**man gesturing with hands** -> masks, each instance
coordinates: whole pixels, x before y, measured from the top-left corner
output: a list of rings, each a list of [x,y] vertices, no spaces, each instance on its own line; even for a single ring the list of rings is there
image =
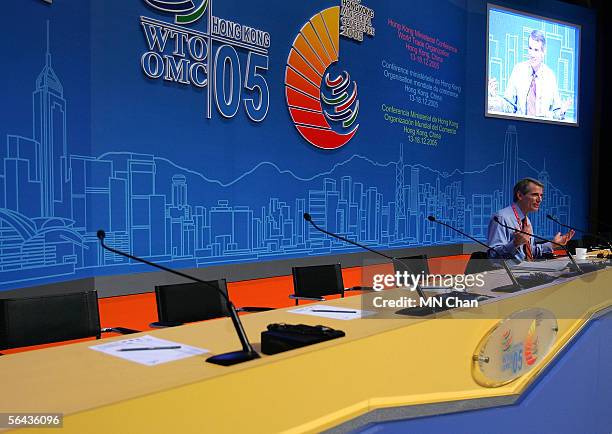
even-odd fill
[[[533,234],[533,229],[528,216],[529,212],[537,212],[543,199],[543,184],[533,178],[524,178],[517,182],[513,190],[514,200],[511,205],[498,211],[492,218],[488,227],[488,244],[493,248],[489,252],[490,257],[509,259],[513,259],[519,262],[532,260],[553,251],[553,243],[536,244],[534,238],[528,234]],[[556,233],[552,242],[564,245],[574,236],[574,231],[570,230],[567,234]],[[494,220],[495,216],[505,225],[527,232],[527,234],[516,232],[497,224]]]

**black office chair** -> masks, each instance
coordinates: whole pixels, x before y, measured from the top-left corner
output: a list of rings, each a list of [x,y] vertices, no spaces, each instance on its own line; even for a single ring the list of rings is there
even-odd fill
[[[324,296],[338,294],[343,298],[345,290],[343,282],[340,264],[327,264],[314,266],[292,267],[294,293],[288,297],[294,299],[297,306],[300,300],[321,301],[325,300]]]
[[[437,290],[447,288],[443,286],[430,286],[427,278],[430,273],[428,262],[428,256],[424,253],[419,255],[415,255],[403,257],[398,257],[399,261],[394,261],[394,268],[396,272],[404,273],[405,270],[410,275],[417,275],[422,274],[425,280],[421,282],[421,289]]]
[[[395,258],[400,261],[394,261],[394,267],[395,271],[402,273],[406,271],[410,274],[423,274],[426,276],[429,274],[428,257],[426,254],[417,255]]]
[[[472,274],[481,273],[494,270],[500,267],[496,267],[493,261],[489,260],[487,252],[477,251],[471,254],[467,264],[464,274]]]
[[[217,291],[206,284],[198,282],[155,286],[158,317],[158,321],[150,324],[151,328],[170,327],[181,325],[185,323],[205,320],[228,316],[229,312],[225,298]],[[226,279],[220,279],[206,282],[217,288],[228,296]],[[274,309],[269,307],[243,307],[235,309],[239,312],[260,312]]]
[[[92,290],[30,297],[17,297],[0,299],[0,350],[92,337],[99,339],[104,332],[113,332],[123,334],[135,333],[139,331],[121,327],[101,328],[99,316],[97,291]]]

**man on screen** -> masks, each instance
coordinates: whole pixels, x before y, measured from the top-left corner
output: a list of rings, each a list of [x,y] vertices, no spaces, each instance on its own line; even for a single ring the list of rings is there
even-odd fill
[[[500,222],[528,233],[533,234],[531,223],[528,217],[528,213],[538,211],[543,198],[543,184],[533,178],[523,178],[513,188],[514,200],[511,205],[497,212],[492,218],[488,227],[488,245],[493,248],[489,252],[489,257],[496,258],[513,259],[519,262],[532,260],[553,251],[552,243],[537,244],[532,236],[516,232],[505,228],[493,220],[496,215]],[[565,245],[574,235],[575,231],[571,230],[563,235],[559,232],[553,237],[553,242]]]
[[[490,79],[488,85],[488,105],[489,111],[498,111],[523,115],[529,117],[555,119],[559,120],[564,119],[566,113],[573,103],[572,97],[562,101],[559,95],[555,73],[543,62],[546,52],[546,40],[544,34],[539,30],[533,30],[530,35],[528,42],[528,60],[515,64],[503,96],[498,94],[498,84],[495,78]]]

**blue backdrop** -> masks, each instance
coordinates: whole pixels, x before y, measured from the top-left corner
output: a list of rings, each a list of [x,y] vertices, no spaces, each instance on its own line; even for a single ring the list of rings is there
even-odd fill
[[[491,212],[508,204],[513,183],[522,176],[539,177],[545,184],[544,208],[533,218],[535,230],[548,237],[558,230],[543,217],[549,213],[578,226],[586,226],[590,167],[595,34],[594,17],[589,10],[550,1],[499,4],[582,25],[580,127],[574,127],[484,118],[486,63],[486,3],[482,1],[344,2],[316,1],[291,3],[191,0],[65,1],[48,6],[34,0],[6,5],[1,19],[6,37],[0,41],[5,66],[0,84],[3,112],[0,128],[0,208],[0,290],[95,275],[145,271],[142,267],[100,250],[95,233],[105,228],[109,245],[174,266],[188,267],[350,252],[356,250],[310,230],[301,217],[307,210],[323,228],[381,249],[462,242],[461,238],[425,221],[430,213],[483,239]],[[335,141],[345,144],[334,149],[322,149]]]

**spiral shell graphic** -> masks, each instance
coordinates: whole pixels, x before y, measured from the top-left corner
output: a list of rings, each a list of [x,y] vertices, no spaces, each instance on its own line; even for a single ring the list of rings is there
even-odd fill
[[[314,15],[300,30],[293,43],[288,57],[285,75],[285,87],[287,104],[293,121],[301,136],[314,146],[325,149],[336,149],[346,144],[356,133],[358,126],[355,122],[358,112],[357,89],[356,82],[350,90],[350,77],[346,71],[339,76],[331,79],[325,70],[339,60],[339,22],[340,8],[336,6],[324,10]],[[330,120],[334,122],[342,122],[342,128],[349,130],[345,133],[335,132],[329,124]],[[332,94],[328,96],[322,95],[321,90],[324,84]],[[332,108],[331,112],[323,111],[322,100]]]

